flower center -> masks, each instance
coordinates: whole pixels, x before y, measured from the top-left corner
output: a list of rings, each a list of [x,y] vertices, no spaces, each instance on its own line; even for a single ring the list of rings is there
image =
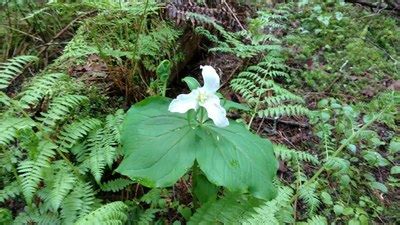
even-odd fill
[[[202,91],[200,91],[198,97],[197,96],[197,101],[202,104],[206,101],[208,97],[206,92]]]

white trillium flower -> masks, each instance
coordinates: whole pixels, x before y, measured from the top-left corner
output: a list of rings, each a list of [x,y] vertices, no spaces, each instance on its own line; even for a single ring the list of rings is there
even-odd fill
[[[213,120],[214,124],[219,127],[225,127],[229,125],[229,122],[226,116],[226,111],[220,104],[220,100],[216,93],[220,86],[220,79],[215,69],[211,66],[205,65],[207,66],[199,66],[202,70],[202,74],[204,82],[204,86],[191,91],[189,94],[181,94],[177,96],[177,98],[172,101],[169,106],[169,112],[185,113],[191,109],[197,110],[200,107],[204,107],[206,110],[209,118]]]

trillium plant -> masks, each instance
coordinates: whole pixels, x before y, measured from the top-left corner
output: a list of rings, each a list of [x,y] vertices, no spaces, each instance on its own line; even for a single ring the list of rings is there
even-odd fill
[[[272,144],[266,139],[261,138],[247,130],[244,124],[232,120],[228,120],[225,105],[226,100],[221,100],[217,92],[220,87],[220,79],[215,69],[210,66],[201,66],[204,85],[200,87],[199,83],[193,78],[187,76],[184,80],[192,91],[187,94],[180,94],[174,100],[164,97],[150,97],[134,105],[128,112],[122,129],[122,146],[124,158],[116,171],[145,186],[153,188],[173,186],[184,174],[191,174],[193,188],[193,192],[201,203],[215,198],[219,187],[223,187],[229,191],[252,194],[256,198],[268,200],[275,196],[275,189],[272,182],[277,170],[277,162],[273,153]]]

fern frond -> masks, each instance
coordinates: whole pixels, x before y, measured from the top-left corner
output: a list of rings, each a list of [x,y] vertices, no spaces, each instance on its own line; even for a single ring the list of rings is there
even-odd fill
[[[29,108],[30,106],[34,106],[38,104],[39,103],[41,99],[45,98],[46,96],[50,96],[54,94],[53,92],[55,87],[59,81],[66,79],[67,79],[67,75],[66,75],[62,73],[52,73],[48,74],[40,75],[36,77],[31,81],[26,89],[19,95],[20,97],[20,102],[23,108]]]
[[[42,173],[44,168],[48,167],[51,159],[55,156],[55,150],[57,147],[56,145],[48,141],[42,141],[38,144],[37,149],[38,151],[37,156],[32,156],[35,158],[26,160],[20,163],[18,167],[18,172],[21,177],[21,181],[22,191],[24,195],[27,202],[30,203],[37,188],[39,183],[43,178]]]
[[[0,191],[0,203],[2,203],[9,199],[14,198],[21,193],[20,188],[17,181],[13,181],[7,185],[1,190]]]
[[[4,108],[9,107],[11,104],[11,98],[7,96],[4,92],[0,91],[0,113],[2,112]],[[1,117],[1,113],[0,115]]]
[[[328,170],[336,171],[340,173],[347,173],[350,168],[350,162],[346,159],[338,157],[328,157],[328,158],[326,161],[325,165]]]
[[[328,225],[327,219],[325,217],[318,215],[316,215],[314,216],[313,217],[309,219],[308,218],[306,223],[297,223],[300,225]]]
[[[61,204],[61,216],[64,224],[72,224],[76,219],[81,217],[87,214],[92,211],[95,203],[95,192],[90,184],[78,182],[74,187],[70,193],[64,199]]]
[[[300,104],[304,103],[304,99],[290,92],[276,83],[272,80],[277,77],[281,77],[288,78],[287,67],[284,62],[279,53],[275,52],[272,52],[265,57],[262,61],[255,65],[249,67],[244,71],[238,74],[238,76],[231,81],[231,86],[234,91],[240,94],[257,115],[262,118],[267,117],[295,116],[302,115],[309,115],[310,111]]]
[[[118,224],[122,225],[127,219],[126,211],[128,207],[122,202],[118,201],[116,202],[109,203],[84,216],[74,223],[76,225],[88,225],[109,224]]]
[[[241,224],[279,224],[288,223],[289,221],[281,216],[292,215],[292,207],[290,204],[291,197],[293,196],[293,190],[289,187],[282,186],[278,190],[278,194],[276,198],[270,201],[266,202],[259,207],[255,208],[255,214],[250,214],[248,218],[241,222]]]
[[[23,56],[18,56],[11,59],[3,63],[0,63],[0,89],[3,89],[8,87],[12,81],[14,79],[23,72],[22,71],[22,70],[25,65],[38,59],[37,57],[33,56],[25,55],[21,55]]]
[[[35,126],[35,122],[29,118],[9,118],[5,119],[1,118],[0,131],[0,147],[2,146],[6,146],[12,142],[15,138],[18,130],[34,127]]]
[[[317,183],[313,183],[301,186],[298,191],[299,191],[299,198],[302,199],[305,203],[307,207],[307,211],[309,215],[310,216],[314,215],[314,214],[319,206],[320,205],[320,201],[316,192]]]
[[[278,107],[268,108],[266,109],[258,112],[259,117],[275,117],[288,116],[292,116],[309,115],[310,111],[306,108],[300,105],[283,105]]]
[[[33,209],[28,209],[27,211],[19,213],[18,215],[13,222],[13,224],[31,224],[50,225],[60,225],[62,224],[57,214],[54,213],[41,211],[40,208],[31,208]]]
[[[119,178],[112,180],[102,184],[100,187],[102,191],[107,191],[116,192],[122,190],[135,182],[131,181],[133,180],[122,178]]]
[[[316,165],[320,164],[318,157],[307,152],[294,150],[295,149],[290,149],[283,145],[279,144],[274,144],[273,147],[276,156],[281,159],[285,161],[295,161],[296,163],[300,161],[304,161],[312,163]]]
[[[113,115],[108,115],[105,123],[102,127],[94,131],[89,135],[84,144],[83,149],[79,152],[75,152],[82,163],[81,167],[84,171],[86,167],[92,174],[97,182],[100,183],[101,178],[104,171],[107,166],[111,167],[113,163],[116,159],[118,155],[117,152],[117,147],[119,143],[120,137],[120,132],[121,126],[124,116],[123,110],[119,110]]]
[[[247,214],[256,212],[252,208],[259,206],[259,201],[250,201],[246,199],[239,195],[232,193],[217,201],[213,202],[209,202],[205,204],[199,209],[196,212],[190,219],[189,224],[234,224],[246,217]]]
[[[59,170],[55,172],[53,176],[51,176],[52,180],[48,183],[45,185],[50,185],[49,187],[50,191],[46,199],[52,207],[54,211],[57,211],[61,204],[64,199],[73,188],[77,180],[75,176],[65,163],[61,163],[62,167],[58,169]]]
[[[138,220],[138,225],[145,225],[153,223],[156,216],[156,213],[160,211],[160,209],[154,209],[150,208],[141,213],[140,214]]]
[[[74,109],[78,108],[79,106],[88,101],[88,99],[86,96],[78,95],[68,95],[64,96],[61,96],[54,99],[50,104],[49,110],[46,112],[42,112],[41,115],[42,117],[38,118],[38,120],[43,122],[43,123],[46,127],[53,128],[57,123],[66,119]]]
[[[80,139],[89,134],[90,131],[94,130],[100,126],[101,125],[101,121],[97,119],[93,118],[89,118],[85,119],[81,119],[72,123],[68,125],[63,126],[63,130],[61,131],[57,142],[62,149],[64,150],[72,148]]]

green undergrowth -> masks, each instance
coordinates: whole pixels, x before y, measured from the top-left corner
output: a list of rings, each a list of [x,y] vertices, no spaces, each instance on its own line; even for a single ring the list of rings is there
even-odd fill
[[[362,8],[342,3],[320,3],[300,5],[292,8],[290,21],[293,23],[286,39],[290,49],[290,62],[297,70],[296,81],[303,90],[318,92],[328,96],[337,97],[350,101],[367,100],[371,97],[387,89],[392,82],[399,79],[400,69],[399,57],[400,49],[400,28],[398,19],[385,14],[385,12],[371,13]]]

